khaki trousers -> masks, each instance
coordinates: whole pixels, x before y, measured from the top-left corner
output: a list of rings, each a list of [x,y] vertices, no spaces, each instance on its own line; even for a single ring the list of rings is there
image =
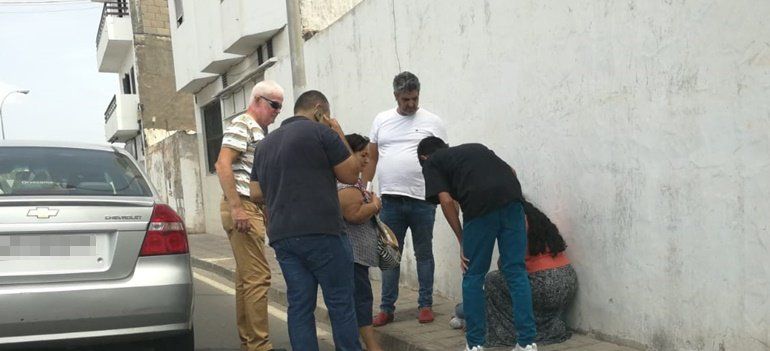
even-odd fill
[[[221,221],[230,241],[236,263],[236,272],[235,287],[237,324],[242,351],[265,351],[273,349],[269,339],[268,316],[268,302],[267,298],[271,277],[270,268],[264,254],[266,231],[263,214],[256,205],[245,197],[241,197],[242,205],[250,217],[251,230],[247,233],[242,233],[235,230],[228,203],[224,198],[220,205]]]

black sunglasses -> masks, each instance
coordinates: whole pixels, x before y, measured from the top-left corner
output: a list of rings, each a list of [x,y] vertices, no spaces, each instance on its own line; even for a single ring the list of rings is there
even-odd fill
[[[272,109],[278,110],[282,108],[282,104],[276,101],[271,100],[263,96],[258,96],[268,102],[268,103]]]

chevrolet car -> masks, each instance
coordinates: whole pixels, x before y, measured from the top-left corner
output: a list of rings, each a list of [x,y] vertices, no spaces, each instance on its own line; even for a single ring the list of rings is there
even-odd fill
[[[183,221],[171,207],[163,203],[134,158],[123,149],[112,145],[92,145],[69,143],[0,141],[0,348],[90,344],[145,340],[154,343],[156,350],[194,350],[192,321],[193,286],[187,235]]]

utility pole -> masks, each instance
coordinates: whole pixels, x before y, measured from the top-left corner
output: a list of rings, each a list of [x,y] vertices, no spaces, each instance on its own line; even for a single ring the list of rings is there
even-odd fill
[[[304,40],[302,37],[302,26],[300,12],[300,0],[286,0],[288,33],[289,41],[294,100],[304,91],[306,84],[306,80],[304,58]]]

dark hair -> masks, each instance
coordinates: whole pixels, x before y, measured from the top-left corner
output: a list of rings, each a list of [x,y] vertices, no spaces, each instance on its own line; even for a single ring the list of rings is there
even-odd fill
[[[561,252],[565,251],[567,246],[563,238],[560,234],[558,229],[545,214],[528,201],[522,201],[528,225],[528,229],[527,233],[529,254],[533,256],[545,253],[547,252],[554,256]]]
[[[430,156],[435,152],[440,149],[448,148],[449,146],[440,138],[433,136],[422,139],[418,145],[417,152],[418,156]]]
[[[395,76],[393,80],[393,89],[395,93],[399,93],[415,91],[420,91],[420,84],[419,80],[415,75],[408,71],[404,71]]]
[[[364,150],[369,143],[369,138],[360,135],[355,133],[347,134],[345,137],[353,152],[358,152]]]
[[[324,94],[319,91],[315,90],[309,90],[300,95],[296,101],[294,107],[294,113],[305,110],[309,110],[313,108],[317,105],[324,105],[328,107],[328,101]]]

